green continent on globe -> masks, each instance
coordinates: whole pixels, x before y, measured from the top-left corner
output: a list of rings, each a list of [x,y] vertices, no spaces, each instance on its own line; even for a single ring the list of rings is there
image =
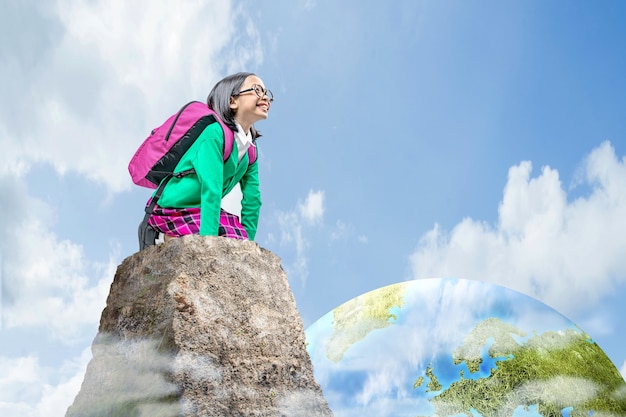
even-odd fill
[[[390,310],[395,307],[400,308],[404,303],[404,295],[406,288],[406,283],[398,283],[364,294],[345,303],[333,310],[333,332],[326,346],[326,355],[328,359],[336,363],[342,359],[345,352],[350,346],[366,337],[371,331],[384,328],[392,324],[397,318]]]
[[[503,322],[496,318],[488,318],[476,326],[465,339],[463,345],[457,348],[453,353],[453,359],[455,364],[465,362],[470,372],[477,372],[482,361],[481,351],[490,339],[494,342],[489,346],[488,353],[491,358],[498,358],[507,355],[519,347],[519,345],[512,335],[523,337],[527,334],[514,326]]]
[[[493,358],[500,358],[488,377],[467,380],[460,371],[458,380],[430,400],[437,416],[463,415],[473,417],[472,409],[484,416],[511,416],[516,408],[521,407],[527,410],[532,406],[542,416],[562,416],[562,410],[571,406],[570,417],[589,417],[591,411],[594,416],[626,416],[626,383],[617,369],[600,347],[585,334],[572,329],[557,332],[551,331],[535,335],[523,343],[514,342],[511,334],[524,335],[522,331],[495,318],[490,318],[476,326],[462,346],[455,350],[453,359],[457,364],[464,361],[470,369],[480,362],[476,355],[488,339],[493,341],[488,354]],[[436,370],[429,366],[426,371],[432,382]],[[421,376],[413,387],[418,388],[424,380]]]
[[[427,386],[429,391],[435,392],[441,390],[443,387],[439,382],[430,365],[429,365],[426,370],[426,374],[427,376],[430,380]]]

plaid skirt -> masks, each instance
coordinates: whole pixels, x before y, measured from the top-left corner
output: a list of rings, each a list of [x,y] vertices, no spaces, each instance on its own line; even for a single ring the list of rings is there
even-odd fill
[[[163,208],[157,205],[153,209],[150,217],[147,223],[154,229],[169,236],[179,237],[185,235],[194,234],[198,234],[200,230],[200,208],[183,208],[179,209],[171,208]],[[248,239],[247,233],[243,226],[240,222],[238,216],[229,213],[222,209],[220,213],[218,235],[220,236],[242,240]],[[150,199],[146,206],[150,205],[151,201]]]

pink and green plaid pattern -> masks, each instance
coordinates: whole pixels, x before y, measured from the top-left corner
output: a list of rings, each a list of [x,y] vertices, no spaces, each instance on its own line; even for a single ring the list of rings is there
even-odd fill
[[[151,215],[147,223],[156,230],[167,235],[177,237],[192,234],[198,234],[200,229],[200,208],[165,208],[155,205]],[[248,239],[247,233],[241,224],[237,216],[227,212],[222,209],[220,214],[218,234],[220,236],[242,240]],[[152,201],[148,201],[148,207]]]

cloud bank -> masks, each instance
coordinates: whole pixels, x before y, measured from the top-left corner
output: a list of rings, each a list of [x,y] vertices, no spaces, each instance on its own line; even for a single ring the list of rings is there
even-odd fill
[[[262,51],[258,34],[246,15],[227,1],[215,1],[154,4],[147,0],[125,2],[120,0],[106,1],[60,0],[44,9],[24,3],[22,13],[48,29],[51,34],[46,40],[35,40],[23,47],[37,49],[33,56],[10,50],[9,58],[0,68],[0,76],[15,81],[4,102],[12,104],[11,117],[0,118],[0,131],[5,139],[2,143],[6,158],[10,163],[0,168],[0,174],[23,173],[32,163],[43,162],[52,164],[59,173],[76,172],[115,191],[125,190],[131,187],[126,166],[135,149],[158,122],[178,110],[171,105],[193,98],[204,100],[213,85],[223,73],[242,69],[251,62],[262,62]],[[241,31],[232,21],[241,21],[245,29]]]
[[[437,276],[476,279],[503,285],[534,297],[566,314],[578,313],[592,306],[626,279],[626,259],[623,255],[626,244],[626,175],[626,164],[624,159],[619,160],[610,142],[605,142],[591,152],[582,165],[574,190],[585,187],[588,193],[570,200],[556,170],[544,166],[539,177],[531,178],[532,165],[528,160],[510,168],[499,211],[498,222],[493,225],[467,218],[463,220],[448,233],[436,225],[420,239],[418,246],[410,258],[414,278],[421,278]]]

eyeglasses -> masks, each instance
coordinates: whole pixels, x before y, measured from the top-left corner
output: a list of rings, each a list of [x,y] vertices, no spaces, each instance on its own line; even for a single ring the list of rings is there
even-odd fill
[[[258,97],[262,99],[266,96],[267,96],[270,102],[274,102],[274,97],[272,92],[268,89],[266,89],[259,85],[253,83],[252,87],[244,90],[239,91],[235,96],[237,96],[250,91],[254,91]]]

